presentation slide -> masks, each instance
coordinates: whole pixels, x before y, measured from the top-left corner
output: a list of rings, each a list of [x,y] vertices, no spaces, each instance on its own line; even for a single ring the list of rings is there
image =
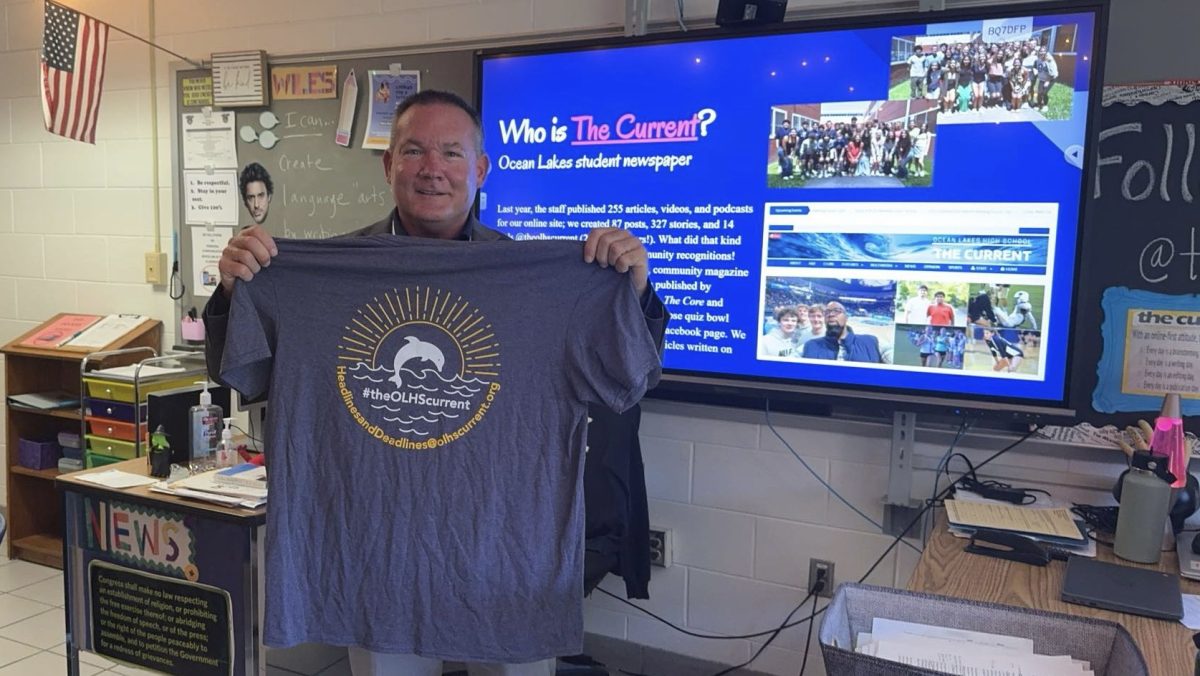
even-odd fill
[[[665,347],[665,368],[695,374],[847,387],[897,388],[938,396],[999,397],[1050,402],[1063,400],[1077,246],[1094,14],[1082,13],[682,41],[485,57],[482,63],[482,115],[491,171],[481,194],[481,219],[516,239],[583,238],[592,227],[618,227],[638,235],[649,252],[652,284],[672,314]]]

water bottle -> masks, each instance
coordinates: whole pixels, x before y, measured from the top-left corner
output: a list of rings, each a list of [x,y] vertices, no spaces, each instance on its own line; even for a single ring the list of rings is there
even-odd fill
[[[1168,458],[1145,451],[1139,451],[1134,454],[1129,472],[1123,482],[1113,551],[1117,556],[1134,562],[1148,564],[1157,563],[1160,559],[1164,530],[1170,503],[1170,484],[1174,479],[1168,469]]]

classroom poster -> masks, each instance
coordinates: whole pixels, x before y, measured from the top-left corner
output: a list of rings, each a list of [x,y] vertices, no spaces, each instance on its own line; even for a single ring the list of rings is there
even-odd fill
[[[396,106],[409,96],[420,90],[420,71],[380,70],[382,71],[369,71],[368,126],[362,145],[363,149],[373,149],[386,150],[389,144],[392,120]]]
[[[186,113],[182,114],[183,164],[185,169],[225,168],[238,166],[234,132],[235,114],[227,111],[218,113],[207,111],[198,113]]]
[[[239,199],[237,169],[223,169],[214,171],[194,170],[184,170],[184,179],[185,223],[196,225],[215,225],[236,226],[238,222],[238,209]]]
[[[1106,288],[1101,302],[1105,318],[1102,326],[1103,352],[1098,368],[1099,381],[1093,396],[1094,409],[1103,412],[1133,412],[1158,410],[1166,393],[1179,393],[1182,398],[1184,415],[1200,414],[1200,310],[1200,296],[1164,294],[1121,287]]]
[[[193,290],[208,296],[216,289],[220,282],[218,265],[222,251],[234,232],[234,228],[210,228],[203,226],[193,226],[191,235],[192,249]]]
[[[258,645],[254,639],[255,595],[249,573],[254,552],[246,525],[180,512],[160,507],[68,491],[65,495],[68,516],[66,534],[70,588],[69,618],[76,646],[126,664],[191,676],[249,676]]]

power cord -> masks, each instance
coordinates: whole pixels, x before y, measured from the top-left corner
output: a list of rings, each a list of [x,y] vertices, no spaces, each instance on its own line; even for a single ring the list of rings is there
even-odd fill
[[[818,577],[812,584],[807,595],[789,614],[779,628],[775,629],[770,636],[747,661],[741,664],[729,667],[719,672],[713,676],[724,676],[749,665],[756,660],[784,629],[784,627],[806,602],[811,598],[813,602],[813,612],[808,619],[808,637],[806,641],[805,652],[801,671],[802,675],[807,661],[811,639],[812,628],[815,623],[815,618],[818,613],[816,607],[820,592],[824,590],[827,581],[824,570],[818,570]]]
[[[680,627],[642,607],[603,589],[596,588],[602,593],[636,609],[683,634],[698,638],[714,640],[728,640],[751,639],[769,635],[773,637],[784,630],[795,627],[813,620],[829,606],[816,609],[807,617],[791,622],[791,617],[816,594],[810,591],[776,629],[735,636],[722,636],[697,633]],[[902,531],[859,579],[858,583],[865,581],[912,529],[938,501],[950,494],[956,482],[953,482],[939,493],[918,512]],[[1038,431],[1038,427],[1032,427],[1029,431],[1008,445],[994,453],[979,464],[972,468],[976,470],[985,466],[1026,441]],[[755,659],[760,651],[751,660],[735,668],[743,668]]]
[[[771,421],[770,400],[765,399],[765,418],[768,427],[775,436],[800,463],[805,469],[835,497],[846,506],[880,531],[884,530],[883,526],[847,500],[829,483],[822,477],[800,456],[775,427]],[[922,550],[906,540],[905,544],[918,553]]]
[[[986,499],[1003,501],[1018,505],[1030,505],[1037,502],[1037,497],[1032,493],[1040,493],[1050,498],[1050,493],[1046,490],[1029,487],[1015,487],[1011,484],[995,480],[982,481],[978,478],[975,467],[966,456],[960,453],[956,453],[949,458],[960,457],[968,468],[968,473],[952,484],[952,486],[975,493]],[[949,472],[947,467],[947,476]]]
[[[932,502],[937,494],[939,489],[939,484],[942,472],[947,471],[949,461],[955,454],[955,450],[959,442],[966,434],[973,422],[967,419],[964,414],[956,433],[951,443],[939,461],[935,469],[935,478],[929,501]],[[928,541],[928,528],[932,528],[932,524],[927,524],[922,528],[921,539],[923,543]]]

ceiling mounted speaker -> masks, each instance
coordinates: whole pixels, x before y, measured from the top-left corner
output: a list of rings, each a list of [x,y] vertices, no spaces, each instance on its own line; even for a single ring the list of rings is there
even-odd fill
[[[783,22],[788,0],[719,0],[715,22],[720,26],[747,25]]]

